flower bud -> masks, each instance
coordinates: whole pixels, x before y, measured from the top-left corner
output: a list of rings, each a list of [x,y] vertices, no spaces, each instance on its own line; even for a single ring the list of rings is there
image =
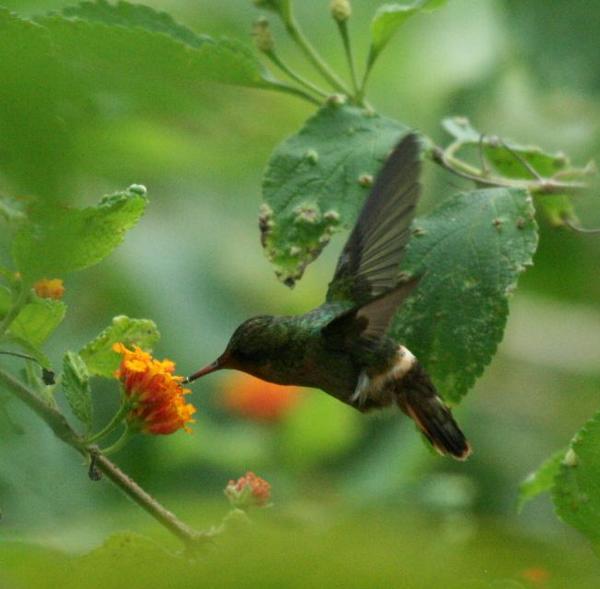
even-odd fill
[[[275,42],[270,27],[269,21],[264,17],[260,17],[254,22],[252,34],[254,38],[255,45],[258,50],[264,53],[271,53],[275,47]]]
[[[330,4],[330,11],[333,18],[339,23],[345,22],[350,18],[352,11],[351,6],[349,0],[332,0]]]
[[[246,509],[253,506],[260,507],[264,507],[268,505],[270,501],[270,493],[271,485],[266,481],[252,472],[248,472],[236,481],[230,480],[224,491],[232,506],[239,509]]]

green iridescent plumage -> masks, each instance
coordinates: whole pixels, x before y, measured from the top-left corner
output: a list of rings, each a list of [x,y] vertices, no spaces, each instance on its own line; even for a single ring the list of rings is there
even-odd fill
[[[410,234],[410,228],[420,191],[419,179],[420,169],[419,146],[417,136],[409,133],[393,150],[382,169],[341,254],[323,305],[302,315],[292,316],[257,316],[242,323],[232,336],[225,351],[215,362],[191,376],[188,382],[220,368],[238,369],[272,382],[319,388],[343,402],[363,411],[395,403],[413,419],[438,450],[462,459],[468,455],[469,447],[447,408],[438,396],[428,376],[411,353],[385,334],[398,307],[412,294],[418,283],[418,277],[401,276],[400,265]]]

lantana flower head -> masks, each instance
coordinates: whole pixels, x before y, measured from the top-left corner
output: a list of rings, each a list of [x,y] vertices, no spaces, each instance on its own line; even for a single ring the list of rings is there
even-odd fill
[[[237,480],[230,480],[224,491],[232,506],[242,509],[254,506],[261,507],[265,507],[270,503],[271,495],[271,485],[265,480],[252,472],[248,472]]]
[[[130,429],[156,435],[170,434],[180,429],[190,431],[188,424],[193,422],[192,415],[197,411],[192,404],[186,403],[184,395],[189,394],[190,390],[182,387],[183,376],[174,376],[175,365],[171,360],[156,360],[148,353],[136,346],[131,350],[121,343],[117,343],[112,346],[114,351],[122,355],[121,365],[114,375],[121,380],[127,401],[131,406],[127,416]]]
[[[34,284],[34,290],[38,297],[59,300],[63,297],[65,290],[62,279],[57,278],[53,279],[45,279],[40,280]]]

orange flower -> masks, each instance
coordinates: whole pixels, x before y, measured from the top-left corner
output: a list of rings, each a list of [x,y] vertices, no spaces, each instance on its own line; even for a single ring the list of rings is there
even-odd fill
[[[243,509],[253,506],[264,507],[269,503],[271,497],[270,493],[271,489],[271,485],[266,481],[252,472],[248,472],[236,481],[230,480],[224,491],[232,506]]]
[[[126,395],[131,406],[127,419],[132,429],[155,435],[170,434],[182,428],[190,432],[187,424],[195,421],[190,417],[197,411],[193,405],[185,403],[184,395],[191,391],[182,387],[183,377],[173,375],[175,364],[169,360],[158,361],[135,345],[132,351],[120,342],[113,345],[114,351],[122,355],[121,364],[115,375],[122,383]]]
[[[65,290],[62,279],[55,278],[57,279],[42,279],[34,284],[34,289],[38,297],[58,300],[63,297]]]
[[[230,411],[246,418],[266,422],[277,422],[293,409],[300,400],[301,392],[298,387],[273,384],[243,373],[236,373],[229,378],[227,388],[222,398],[222,404]]]
[[[551,575],[547,569],[540,567],[532,567],[522,571],[521,574],[522,578],[531,583],[539,585],[544,585],[546,581],[548,581]]]

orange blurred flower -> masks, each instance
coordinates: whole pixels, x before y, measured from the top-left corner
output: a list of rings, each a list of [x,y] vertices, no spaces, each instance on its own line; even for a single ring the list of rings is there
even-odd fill
[[[284,386],[267,382],[244,373],[235,373],[228,379],[222,401],[223,406],[232,412],[249,419],[266,422],[277,422],[296,406],[302,394],[300,388],[293,386]]]
[[[184,377],[173,375],[175,364],[169,360],[158,361],[135,345],[131,351],[123,343],[117,343],[112,346],[114,351],[122,355],[121,364],[115,375],[122,383],[126,397],[132,406],[126,417],[131,429],[154,435],[170,434],[180,429],[190,430],[187,424],[195,422],[191,417],[196,411],[194,406],[185,402],[184,395],[191,391],[180,386]]]
[[[42,279],[34,284],[34,289],[37,295],[42,298],[48,298],[58,300],[63,297],[65,290],[62,279],[55,278],[57,279]]]
[[[272,487],[268,482],[252,472],[248,472],[236,481],[230,480],[224,492],[233,506],[239,508],[245,508],[253,506],[262,507],[267,506],[271,498],[270,492]]]
[[[529,582],[533,584],[542,585],[549,580],[551,575],[547,569],[540,567],[532,567],[522,571],[521,574],[522,578]]]

